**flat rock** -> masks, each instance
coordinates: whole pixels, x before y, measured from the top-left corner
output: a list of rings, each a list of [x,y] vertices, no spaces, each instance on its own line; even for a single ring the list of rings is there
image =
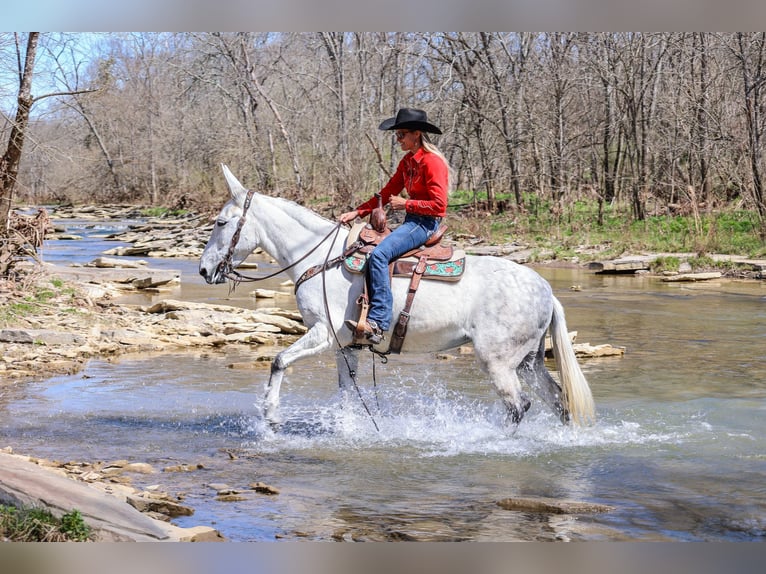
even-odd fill
[[[706,273],[685,273],[662,277],[662,282],[690,282],[703,281],[721,278],[723,273],[719,272],[708,272]]]
[[[48,345],[82,345],[86,342],[84,337],[73,333],[55,331],[43,329],[7,329],[0,331],[0,342],[9,343],[18,343]]]
[[[574,501],[560,500],[549,498],[527,497],[512,497],[497,501],[497,505],[507,510],[536,513],[553,514],[578,514],[601,513],[613,511],[614,507],[607,505],[595,503]]]
[[[169,537],[165,529],[161,528],[158,523],[115,497],[103,494],[85,483],[78,482],[57,474],[21,457],[0,453],[0,502],[17,506],[46,508],[59,517],[75,509],[79,511],[88,525],[100,533],[101,539],[119,541],[154,541],[167,540]]]
[[[631,256],[633,257],[616,259],[608,261],[592,262],[588,264],[588,269],[600,273],[633,273],[639,270],[648,270],[653,258],[640,256]]]
[[[279,489],[265,483],[259,481],[254,483],[250,484],[250,488],[255,491],[262,494],[271,495],[277,495],[280,493]]]
[[[195,511],[191,508],[180,504],[165,498],[154,498],[137,495],[128,495],[126,500],[128,504],[141,512],[155,512],[169,517],[186,516],[191,516]]]
[[[140,260],[138,261],[121,259],[104,257],[99,257],[85,265],[86,267],[105,268],[123,268],[130,269],[145,268],[147,265],[146,261]]]
[[[625,353],[625,347],[615,346],[610,344],[592,345],[588,343],[579,343],[573,345],[575,355],[579,358],[593,358],[617,356],[623,356]]]

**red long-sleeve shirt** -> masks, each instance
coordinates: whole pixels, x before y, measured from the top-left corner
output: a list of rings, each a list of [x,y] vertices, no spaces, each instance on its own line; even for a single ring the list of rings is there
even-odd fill
[[[409,196],[406,202],[405,212],[426,216],[445,217],[448,201],[448,168],[445,162],[437,155],[420,148],[415,153],[409,152],[403,157],[399,163],[396,171],[389,181],[380,191],[383,206],[388,204],[392,195],[398,195],[405,187]],[[377,205],[377,198],[374,197],[357,207],[358,215],[365,218]]]

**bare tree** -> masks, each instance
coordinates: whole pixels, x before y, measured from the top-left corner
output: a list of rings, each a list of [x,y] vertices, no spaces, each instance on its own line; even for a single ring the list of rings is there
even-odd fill
[[[64,57],[57,76],[67,91],[99,87],[99,92],[62,98],[30,118],[31,92],[0,127],[0,138],[18,141],[18,118],[26,122],[27,149],[16,167],[17,194],[43,189],[53,198],[89,198],[96,194],[99,200],[172,201],[174,196],[211,197],[225,193],[215,166],[226,161],[253,184],[300,200],[329,202],[333,209],[353,204],[377,189],[399,159],[398,147],[391,136],[376,130],[379,121],[403,106],[423,107],[445,132],[437,141],[455,169],[456,183],[493,212],[504,208],[499,197],[507,193],[518,210],[554,206],[563,216],[578,197],[594,197],[600,204],[599,221],[609,207],[640,220],[648,214],[673,212],[675,201],[694,190],[695,201],[712,204],[744,197],[744,205],[764,217],[763,162],[765,48],[763,34],[657,33],[364,33],[108,34],[85,67],[72,70]],[[18,37],[0,36],[0,72],[13,63],[18,78],[24,78],[24,53]],[[41,63],[66,53],[37,50]],[[4,156],[6,176],[15,150],[10,145]],[[9,81],[0,84],[7,102]]]
[[[21,43],[19,36],[15,34],[19,79],[19,84],[16,113],[5,152],[0,159],[0,236],[4,236],[8,230],[10,212],[28,123],[34,99],[31,93],[32,79],[36,53],[40,32],[30,32],[27,39],[25,52],[22,56]]]
[[[630,199],[634,217],[640,221],[645,218],[645,203],[650,183],[650,175],[652,131],[657,109],[656,104],[662,68],[667,48],[667,39],[666,35],[650,36],[641,33],[629,34],[621,54],[624,77],[620,85],[626,114],[626,131],[628,150],[627,166],[631,169]]]
[[[350,168],[349,159],[349,137],[347,112],[346,63],[346,34],[342,32],[320,32],[319,36],[326,51],[331,65],[333,81],[332,87],[335,103],[335,116],[337,124],[337,158],[340,165],[340,175],[338,182],[341,194],[348,196],[349,192],[347,188],[347,175]]]
[[[0,236],[7,232],[9,223],[9,215],[12,204],[15,189],[32,107],[37,102],[43,99],[57,96],[78,95],[86,90],[47,93],[43,95],[35,97],[31,93],[36,54],[40,36],[40,32],[30,32],[27,37],[26,47],[22,52],[21,39],[18,34],[14,35],[15,41],[18,81],[18,89],[16,114],[11,126],[8,143],[5,151],[0,158]]]
[[[766,129],[766,115],[762,112],[766,101],[766,33],[737,33],[731,47],[742,78],[742,92],[745,122],[747,133],[747,144],[753,200],[761,222],[761,234],[766,238],[766,203],[764,203],[764,186],[763,161],[764,133]]]
[[[617,90],[618,86],[618,65],[616,50],[616,37],[611,33],[599,33],[591,37],[589,42],[590,62],[597,82],[601,88],[600,96],[596,102],[601,115],[600,152],[600,159],[597,163],[601,190],[599,194],[599,222],[603,221],[603,203],[609,204],[613,202],[617,196],[617,178],[618,164],[622,154],[621,120],[618,116]]]

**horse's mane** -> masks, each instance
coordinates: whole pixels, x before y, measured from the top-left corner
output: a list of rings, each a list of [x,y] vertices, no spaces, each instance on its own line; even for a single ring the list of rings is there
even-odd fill
[[[296,221],[305,227],[314,231],[325,231],[329,225],[337,225],[335,222],[304,206],[292,200],[286,198],[259,194],[261,198],[281,204],[280,207],[283,212]]]

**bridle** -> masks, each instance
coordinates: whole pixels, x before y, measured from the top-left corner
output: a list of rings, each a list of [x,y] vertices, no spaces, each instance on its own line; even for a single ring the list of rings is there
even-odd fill
[[[234,269],[233,264],[233,255],[240,238],[242,229],[245,223],[248,212],[255,192],[252,190],[248,190],[244,201],[242,215],[237,223],[237,227],[231,239],[226,255],[218,265],[217,269],[220,275],[232,281],[232,285],[231,290],[233,291],[240,282],[256,282],[266,280],[274,277],[294,267],[303,261],[312,254],[326,241],[335,233],[336,239],[342,224],[338,223],[333,229],[310,250],[298,259],[289,265],[265,276],[260,277],[256,277],[245,275]],[[295,292],[302,282],[302,278],[296,283]],[[337,259],[339,262],[343,258],[334,258]]]

